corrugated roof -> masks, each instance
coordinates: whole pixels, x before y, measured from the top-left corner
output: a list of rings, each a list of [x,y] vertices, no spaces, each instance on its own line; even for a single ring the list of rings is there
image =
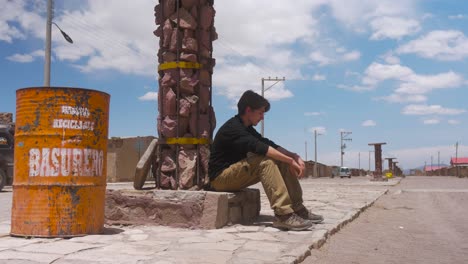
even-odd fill
[[[458,159],[456,158],[452,158],[451,160],[451,164],[468,164],[468,157],[458,157]]]

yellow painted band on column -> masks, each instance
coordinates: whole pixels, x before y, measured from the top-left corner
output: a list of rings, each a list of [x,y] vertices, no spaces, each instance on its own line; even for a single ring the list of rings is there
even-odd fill
[[[166,139],[165,144],[171,144],[169,145],[175,144],[186,145],[209,144],[209,139],[207,138],[189,138],[183,137],[181,138],[168,138]]]
[[[200,69],[202,66],[202,64],[193,62],[187,62],[181,61],[179,62],[171,62],[163,63],[159,65],[158,70],[165,70],[178,68],[195,69]]]

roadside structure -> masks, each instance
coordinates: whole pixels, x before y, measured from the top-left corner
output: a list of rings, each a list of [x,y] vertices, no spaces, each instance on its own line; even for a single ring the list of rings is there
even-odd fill
[[[383,145],[387,144],[384,142],[380,142],[382,143],[371,143],[367,144],[370,146],[374,146],[375,162],[375,170],[373,179],[370,180],[372,181],[387,181],[387,178],[384,178],[382,175],[382,145]]]

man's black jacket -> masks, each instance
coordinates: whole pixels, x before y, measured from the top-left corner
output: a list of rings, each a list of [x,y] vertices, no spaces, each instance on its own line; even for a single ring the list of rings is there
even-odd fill
[[[219,129],[211,146],[211,151],[209,163],[209,176],[212,181],[225,169],[231,165],[241,160],[246,158],[248,152],[250,152],[262,155],[266,155],[269,146],[276,148],[280,147],[268,139],[263,137],[251,126],[245,127],[239,115],[236,115],[230,119]]]

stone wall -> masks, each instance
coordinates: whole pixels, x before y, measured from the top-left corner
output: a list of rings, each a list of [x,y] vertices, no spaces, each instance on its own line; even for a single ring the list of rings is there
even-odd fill
[[[437,170],[431,171],[426,172],[425,175],[430,176],[457,176],[457,167],[445,167],[447,168],[442,168]],[[458,172],[460,177],[468,177],[468,167],[466,166],[462,166],[458,167],[459,172]]]
[[[0,112],[0,124],[12,124],[13,122],[13,115],[12,113],[8,113]]]
[[[317,174],[319,174],[315,177],[330,177],[332,173],[332,168],[329,166],[317,162]],[[314,177],[314,166],[315,162],[311,161],[306,161],[305,163],[306,167],[305,176],[308,177]]]
[[[136,166],[141,157],[144,153],[148,146],[155,137],[151,136],[146,136],[144,137],[120,138],[113,138],[109,139],[108,144],[107,167],[107,182],[133,182],[135,173]]]

